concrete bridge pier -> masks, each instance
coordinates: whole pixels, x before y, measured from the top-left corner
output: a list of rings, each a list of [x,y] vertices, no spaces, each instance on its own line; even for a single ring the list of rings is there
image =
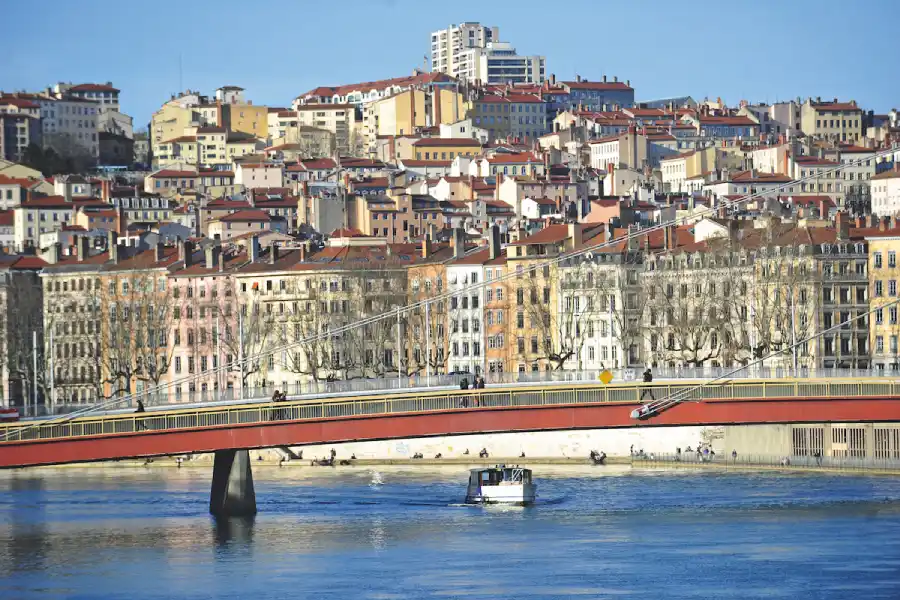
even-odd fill
[[[256,515],[257,511],[250,459],[248,450],[221,450],[215,452],[213,475],[210,497],[210,513],[217,517],[235,517]]]

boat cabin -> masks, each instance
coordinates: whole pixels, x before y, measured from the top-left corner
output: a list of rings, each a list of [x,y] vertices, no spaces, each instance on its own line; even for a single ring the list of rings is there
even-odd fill
[[[489,486],[512,485],[524,485],[532,483],[532,474],[530,469],[518,467],[512,467],[500,466],[486,469],[472,469],[470,472],[470,485],[484,487]]]

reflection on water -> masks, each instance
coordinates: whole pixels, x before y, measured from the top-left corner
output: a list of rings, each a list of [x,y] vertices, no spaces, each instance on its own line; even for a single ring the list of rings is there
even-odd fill
[[[541,598],[630,596],[634,598],[846,598],[849,592],[868,598],[896,598],[900,583],[900,480],[888,478],[697,472],[632,471],[622,467],[538,467],[539,504],[526,508],[460,506],[465,490],[466,468],[255,469],[259,514],[252,518],[215,520],[207,515],[209,474],[199,470],[51,470],[0,472],[0,598],[286,598]]]

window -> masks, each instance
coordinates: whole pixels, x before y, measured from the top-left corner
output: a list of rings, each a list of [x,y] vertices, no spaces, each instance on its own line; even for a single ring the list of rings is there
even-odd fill
[[[895,268],[896,266],[896,252],[894,251],[889,251],[888,254],[888,267],[891,268]]]
[[[875,314],[876,324],[882,324],[883,322],[883,309],[880,308],[876,310]]]
[[[882,255],[880,252],[876,252],[875,254],[874,252],[874,268],[881,268],[882,266]]]
[[[889,280],[888,285],[888,292],[889,296],[893,297],[897,295],[897,284],[896,280],[891,279],[893,280]]]

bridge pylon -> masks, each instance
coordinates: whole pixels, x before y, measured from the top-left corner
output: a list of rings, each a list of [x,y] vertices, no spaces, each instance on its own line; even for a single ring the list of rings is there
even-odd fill
[[[215,452],[212,483],[210,495],[210,513],[217,517],[238,517],[255,515],[257,511],[250,459],[248,450],[220,450]]]

